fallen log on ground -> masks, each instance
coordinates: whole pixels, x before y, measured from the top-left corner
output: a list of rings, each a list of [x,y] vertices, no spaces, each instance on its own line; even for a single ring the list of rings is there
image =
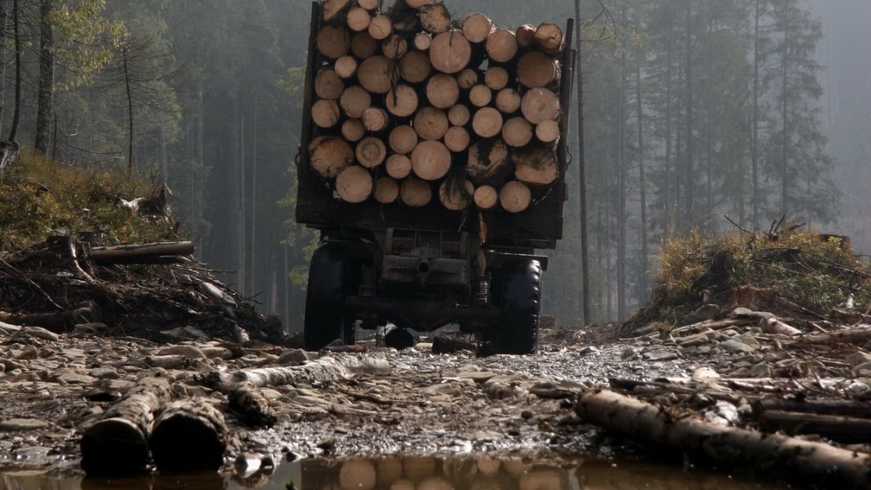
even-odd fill
[[[765,434],[748,430],[724,427],[694,418],[677,418],[655,406],[630,397],[605,390],[588,392],[580,397],[576,407],[577,414],[584,420],[616,433],[691,454],[697,454],[720,464],[738,465],[743,464],[800,478],[811,478],[816,482],[830,485],[834,488],[867,488],[871,483],[871,455],[840,449],[824,443],[812,442],[780,435]]]
[[[168,405],[157,418],[149,441],[155,464],[160,471],[171,473],[193,471],[217,471],[222,466],[227,444],[227,428],[222,413],[206,400],[199,399],[175,402]]]
[[[173,243],[164,243],[129,245],[113,247],[102,247],[92,249],[89,255],[90,259],[99,264],[136,264],[151,263],[156,259],[168,257],[190,256],[194,254],[195,248],[192,242],[175,242]]]
[[[256,387],[244,384],[230,392],[228,399],[228,404],[230,409],[239,419],[244,425],[252,427],[271,427],[277,422],[276,417],[268,401],[261,391]]]
[[[797,343],[808,344],[848,343],[857,344],[863,344],[871,341],[871,327],[865,325],[857,327],[846,329],[825,334],[809,335],[797,341]]]
[[[169,400],[171,394],[168,380],[161,378],[146,378],[128,392],[125,398],[108,410],[103,418],[85,431],[80,442],[82,456],[81,467],[90,476],[110,476],[140,473],[145,471],[149,460],[148,437],[161,404]]]
[[[760,400],[752,405],[754,409],[757,413],[768,411],[781,411],[788,412],[809,413],[821,415],[836,415],[871,419],[871,405],[865,402],[834,400],[821,400],[817,401],[801,400],[792,400],[776,398]]]
[[[767,431],[782,431],[791,435],[816,434],[831,440],[847,444],[866,443],[871,439],[871,420],[867,419],[834,415],[824,415],[773,410],[766,410],[759,415],[760,426]]]

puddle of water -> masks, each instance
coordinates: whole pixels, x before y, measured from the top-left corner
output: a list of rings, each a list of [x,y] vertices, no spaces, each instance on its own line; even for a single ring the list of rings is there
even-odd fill
[[[356,459],[341,461],[311,460],[285,464],[278,467],[257,472],[245,478],[215,474],[175,476],[161,476],[124,480],[94,480],[77,477],[59,477],[32,471],[10,472],[0,475],[0,490],[240,490],[250,488],[269,490],[639,490],[772,490],[786,487],[735,479],[726,476],[694,471],[684,472],[672,467],[627,463],[615,463],[580,459],[551,461],[501,460],[487,458],[442,460],[433,458],[408,458]]]

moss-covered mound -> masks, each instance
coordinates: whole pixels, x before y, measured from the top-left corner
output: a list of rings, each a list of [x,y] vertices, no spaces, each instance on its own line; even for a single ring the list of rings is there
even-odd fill
[[[668,242],[662,251],[661,270],[652,301],[623,326],[622,333],[629,334],[652,323],[683,324],[692,322],[697,311],[706,305],[715,306],[725,313],[738,306],[764,310],[787,317],[815,320],[853,318],[861,319],[871,305],[871,269],[854,254],[848,238],[795,231],[783,234],[733,234],[707,239],[698,234]]]
[[[121,243],[153,242],[177,239],[176,227],[171,218],[164,216],[142,216],[123,204],[153,194],[155,186],[143,179],[129,176],[125,171],[118,169],[96,169],[60,164],[25,153],[17,163],[7,170],[0,183],[0,251],[16,251],[44,241],[50,236],[87,234],[95,244],[111,245]]]

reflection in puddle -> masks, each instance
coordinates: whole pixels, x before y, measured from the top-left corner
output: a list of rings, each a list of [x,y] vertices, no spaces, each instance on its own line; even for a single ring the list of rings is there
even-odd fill
[[[482,458],[445,460],[421,457],[354,459],[342,461],[328,461],[312,460],[286,464],[274,469],[267,469],[246,477],[223,477],[217,474],[154,477],[124,480],[94,480],[52,477],[40,472],[12,472],[0,475],[0,490],[213,490],[255,488],[274,490],[634,490],[639,489],[662,490],[767,490],[786,487],[737,481],[725,476],[694,472],[684,472],[672,467],[579,460],[561,460],[556,462]]]

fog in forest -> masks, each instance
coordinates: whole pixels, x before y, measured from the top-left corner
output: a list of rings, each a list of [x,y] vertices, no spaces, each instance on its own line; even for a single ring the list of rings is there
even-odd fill
[[[580,271],[577,120],[577,107],[564,108],[572,113],[565,235],[551,261],[545,309],[565,325],[580,320],[580,275],[590,276],[593,322],[624,319],[646,301],[656,280],[658,249],[668,238],[693,233],[718,233],[767,228],[783,216],[819,231],[849,235],[858,250],[871,255],[871,219],[867,198],[871,177],[871,2],[864,0],[587,0],[581,2],[584,120],[591,270]],[[317,244],[317,234],[293,224],[294,162],[300,142],[303,75],[308,41],[310,2],[290,0],[82,0],[47,16],[38,1],[23,1],[20,27],[23,88],[18,138],[24,146],[39,146],[54,159],[75,166],[132,166],[138,173],[168,184],[175,194],[174,209],[183,229],[197,244],[199,257],[260,304],[263,312],[281,316],[292,331],[301,329],[307,260]],[[562,25],[576,13],[573,0],[445,0],[454,15],[483,10],[504,26],[552,21]],[[8,132],[13,120],[14,80],[11,1],[2,1],[2,132]],[[47,24],[54,23],[53,107],[38,104],[44,73],[39,37]]]

